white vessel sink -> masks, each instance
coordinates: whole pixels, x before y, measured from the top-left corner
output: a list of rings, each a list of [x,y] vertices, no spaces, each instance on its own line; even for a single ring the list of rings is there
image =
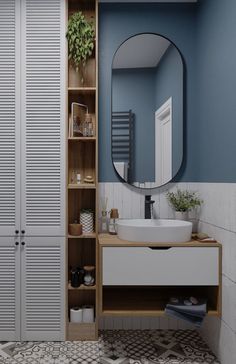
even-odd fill
[[[162,219],[122,219],[117,222],[117,234],[120,239],[135,242],[165,243],[167,242],[176,243],[187,242],[191,240],[192,228],[192,223],[187,221],[178,220]]]

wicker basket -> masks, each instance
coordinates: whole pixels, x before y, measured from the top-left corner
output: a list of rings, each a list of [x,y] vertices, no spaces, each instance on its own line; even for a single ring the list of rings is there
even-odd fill
[[[84,209],[80,211],[80,223],[82,226],[82,233],[84,234],[93,233],[94,231],[94,213],[92,210],[88,209]]]

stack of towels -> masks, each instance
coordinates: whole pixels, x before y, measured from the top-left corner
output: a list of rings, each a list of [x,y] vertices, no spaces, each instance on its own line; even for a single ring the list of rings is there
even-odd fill
[[[204,299],[196,299],[195,297],[191,297],[186,299],[182,298],[171,298],[165,309],[166,314],[167,314],[176,318],[184,320],[196,326],[196,327],[200,327],[202,323],[207,312],[207,301]]]

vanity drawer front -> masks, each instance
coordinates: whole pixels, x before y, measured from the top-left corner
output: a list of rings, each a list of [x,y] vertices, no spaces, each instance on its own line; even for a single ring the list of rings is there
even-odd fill
[[[215,247],[172,247],[167,249],[151,247],[104,247],[102,260],[103,270],[102,281],[104,285],[196,285],[219,285],[219,249]]]

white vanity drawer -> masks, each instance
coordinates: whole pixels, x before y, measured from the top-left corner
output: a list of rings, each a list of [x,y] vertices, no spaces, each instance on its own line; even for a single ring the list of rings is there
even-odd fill
[[[207,285],[219,285],[219,249],[216,247],[172,247],[167,249],[152,247],[103,247],[102,262],[103,270],[102,281],[104,285],[190,285]]]

